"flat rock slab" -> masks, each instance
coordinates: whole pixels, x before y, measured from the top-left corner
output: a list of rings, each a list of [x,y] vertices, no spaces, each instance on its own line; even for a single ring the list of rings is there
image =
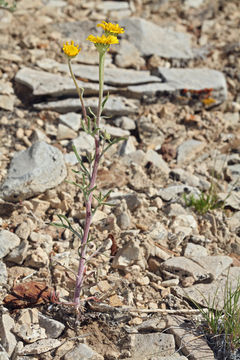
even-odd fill
[[[138,100],[131,99],[127,99],[123,97],[117,96],[119,97],[110,96],[107,102],[104,107],[103,114],[107,116],[115,116],[135,114],[138,110],[140,104]],[[33,105],[36,110],[49,110],[56,111],[60,113],[75,112],[81,110],[81,106],[80,102],[78,98],[70,98],[62,100],[45,102]],[[85,108],[91,107],[92,111],[96,112],[97,110],[98,98],[85,98]]]
[[[176,341],[177,347],[180,348],[182,353],[192,360],[198,360],[202,359],[209,360],[214,360],[215,358],[213,352],[208,345],[204,337],[205,336],[199,336],[191,322],[186,322],[184,318],[180,316],[168,316],[168,320],[169,332],[174,335]]]
[[[158,194],[164,201],[168,201],[176,199],[183,196],[183,194],[190,195],[197,197],[201,194],[198,188],[190,186],[184,185],[171,185],[167,187],[159,189]]]
[[[190,259],[189,259],[182,256],[178,257],[174,257],[167,260],[160,265],[160,269],[169,273],[182,280],[182,279],[192,276],[195,281],[203,281],[211,278],[211,274],[201,266],[196,263]]]
[[[149,333],[147,334],[134,334],[129,336],[129,345],[133,360],[134,359],[143,360],[150,359],[153,357],[162,356],[166,356],[174,354],[175,350],[175,343],[174,336],[170,334],[158,333]]]
[[[193,53],[191,47],[191,37],[187,34],[175,31],[169,28],[161,27],[144,19],[135,17],[123,19],[119,21],[121,27],[125,27],[125,33],[121,37],[126,39],[136,47],[142,56],[149,56],[155,54],[165,58],[184,59],[188,60],[193,58]],[[72,39],[84,46],[84,42],[89,34],[95,35],[100,33],[96,27],[96,21],[91,21],[85,20],[83,21],[57,24],[49,26],[53,29],[58,31],[67,39]],[[113,48],[117,51],[119,50],[117,45]]]
[[[15,76],[15,80],[17,84],[27,87],[31,92],[32,96],[59,96],[76,96],[77,92],[75,87],[73,81],[70,76],[64,76],[60,74],[55,74],[29,68],[21,68]],[[85,95],[94,95],[98,94],[99,87],[97,83],[91,83],[78,80],[77,81],[79,88],[84,88]],[[107,91],[114,90],[114,88],[105,85],[104,90]]]
[[[67,174],[67,172],[63,156],[60,150],[53,146],[49,145],[44,142],[37,142],[26,150],[16,153],[12,159],[7,177],[1,187],[0,192],[1,190],[0,196],[5,200],[16,202],[27,199],[44,192],[48,189],[54,188],[64,180]]]
[[[189,59],[193,58],[193,53],[191,47],[191,39],[190,35],[184,33],[178,32],[166,27],[161,27],[151,22],[141,18],[131,17],[133,18],[123,19],[120,22],[125,29],[126,30],[122,37],[125,38],[135,45],[139,51],[141,55],[145,56],[149,56],[154,54],[167,59],[171,58],[180,59]]]
[[[208,98],[214,99],[212,104],[218,104],[226,100],[227,96],[227,89],[226,80],[222,72],[206,68],[185,69],[181,68],[164,68],[160,67],[154,71],[153,74],[161,78],[162,82],[151,83],[140,85],[129,85],[127,88],[130,96],[138,98],[143,96],[148,97],[156,96],[160,98],[162,96],[167,97],[176,102],[182,103],[199,102],[203,103]]]
[[[233,262],[233,260],[231,257],[222,255],[212,256],[200,256],[200,251],[198,255],[199,256],[192,257],[192,260],[201,266],[206,270],[211,273],[214,279],[216,279],[230,267]]]
[[[104,83],[109,85],[116,86],[124,86],[138,84],[158,82],[162,82],[161,77],[151,75],[149,71],[141,71],[130,69],[115,68],[105,67],[104,74]],[[99,66],[91,66],[85,65],[73,64],[72,67],[75,76],[98,84],[99,74]],[[56,70],[60,72],[69,73],[69,69],[67,64],[62,64],[57,62],[53,62],[51,68],[48,63],[48,70]],[[44,63],[39,61],[38,64],[40,66],[44,66]],[[89,83],[85,83],[86,85]]]
[[[222,309],[224,304],[224,297],[227,280],[228,280],[229,287],[231,283],[232,291],[233,293],[237,289],[239,285],[240,271],[240,267],[230,267],[228,271],[226,271],[224,275],[221,276],[216,280],[210,283],[203,283],[195,284],[189,287],[183,289],[182,287],[176,286],[174,289],[177,295],[181,297],[182,296],[192,300],[204,307],[213,307],[218,309]],[[240,299],[238,303],[240,307]]]

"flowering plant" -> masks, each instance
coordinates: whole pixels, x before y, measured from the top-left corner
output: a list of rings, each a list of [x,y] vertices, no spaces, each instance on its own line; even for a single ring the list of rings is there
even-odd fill
[[[80,239],[81,243],[79,250],[80,257],[78,271],[76,275],[76,283],[74,296],[74,300],[71,304],[79,309],[81,302],[80,298],[86,269],[86,265],[89,259],[87,256],[88,245],[90,240],[90,228],[93,215],[100,206],[105,205],[111,205],[106,202],[110,192],[104,195],[100,192],[96,195],[96,185],[97,173],[100,161],[105,152],[114,144],[122,140],[124,138],[113,139],[105,132],[100,131],[101,114],[108,99],[108,94],[104,100],[103,97],[104,75],[104,65],[105,55],[111,45],[120,43],[116,35],[124,33],[124,29],[117,24],[108,23],[104,21],[96,26],[103,28],[104,32],[101,36],[88,35],[87,40],[93,43],[99,53],[99,93],[97,113],[95,115],[91,109],[90,112],[91,118],[87,113],[83,99],[83,89],[80,89],[77,82],[71,66],[71,60],[78,55],[81,50],[77,44],[75,45],[73,41],[69,44],[67,41],[63,46],[63,51],[67,58],[68,67],[76,88],[80,101],[83,115],[82,126],[83,130],[94,138],[95,146],[94,154],[87,154],[88,166],[84,164],[82,158],[78,153],[75,147],[73,149],[78,160],[80,168],[79,173],[83,179],[81,184],[73,183],[81,188],[84,197],[85,213],[85,222],[83,228],[79,227],[76,231],[65,215],[57,215],[61,223],[52,223],[56,226],[68,229]],[[92,203],[94,197],[97,201],[97,205],[93,210]],[[98,249],[91,257],[98,254]]]

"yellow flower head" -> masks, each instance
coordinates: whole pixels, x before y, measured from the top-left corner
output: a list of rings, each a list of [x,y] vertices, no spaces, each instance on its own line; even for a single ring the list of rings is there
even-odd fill
[[[104,33],[101,37],[99,36],[89,35],[87,39],[88,40],[92,42],[97,45],[98,44],[106,45],[117,44],[119,43],[118,39],[115,36],[111,35],[106,36]]]
[[[109,22],[108,23],[104,21],[102,21],[102,24],[98,24],[97,27],[102,27],[102,28],[107,34],[111,34],[116,35],[121,34],[125,32],[125,30],[118,25],[120,24],[113,24]]]
[[[80,48],[79,50],[79,45],[74,45],[74,40],[73,42],[72,40],[70,45],[67,41],[66,44],[63,44],[63,50],[66,55],[70,58],[73,58],[78,55],[78,54],[81,50]]]
[[[101,37],[99,36],[89,35],[87,39],[88,40],[95,44],[96,47],[99,52],[103,54],[109,49],[110,45],[114,44],[118,44],[119,42],[116,36],[111,35],[107,35],[107,37],[104,33]]]

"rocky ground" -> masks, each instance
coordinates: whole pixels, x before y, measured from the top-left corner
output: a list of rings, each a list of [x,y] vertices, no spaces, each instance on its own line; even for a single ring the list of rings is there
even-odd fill
[[[195,318],[200,314],[189,297],[205,308],[207,298],[211,303],[218,288],[218,309],[222,306],[227,275],[235,290],[240,273],[240,120],[240,45],[239,40],[240,4],[238,0],[137,0],[133,1],[19,0],[14,13],[0,8],[0,165],[1,192],[0,197],[0,283],[1,291],[0,360],[47,359],[130,359],[134,360],[237,359],[237,352],[223,355],[221,347],[210,348],[204,335],[197,332]],[[74,223],[83,225],[84,217],[83,197],[79,189],[63,180],[74,181],[76,176],[70,169],[79,169],[72,148],[73,143],[82,155],[94,148],[92,140],[81,131],[80,120],[81,108],[61,50],[63,41],[74,39],[83,49],[74,62],[73,70],[84,91],[86,104],[94,110],[98,93],[97,52],[85,40],[90,33],[95,33],[96,24],[105,19],[118,23],[126,29],[119,45],[112,48],[106,57],[105,90],[111,94],[104,111],[110,118],[103,119],[103,127],[114,137],[126,137],[125,141],[112,147],[106,155],[99,170],[98,187],[104,191],[112,190],[109,200],[114,206],[101,208],[94,216],[92,230],[93,241],[89,249],[91,255],[103,243],[106,250],[90,260],[86,276],[83,298],[94,296],[101,300],[97,303],[90,300],[83,305],[81,318],[77,320],[73,307],[54,303],[51,288],[57,292],[61,301],[72,301],[75,275],[78,264],[79,239],[69,231],[50,226],[50,222],[58,220],[57,214],[66,215]],[[183,199],[192,195],[197,199],[202,193],[211,194],[212,189],[217,194],[217,208],[200,214]]]

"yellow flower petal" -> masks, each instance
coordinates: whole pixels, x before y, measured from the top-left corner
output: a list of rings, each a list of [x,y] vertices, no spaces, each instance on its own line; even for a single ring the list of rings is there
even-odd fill
[[[116,36],[110,35],[106,36],[104,33],[101,37],[99,36],[97,36],[89,35],[87,39],[95,44],[109,45],[114,44],[118,44],[119,42]]]
[[[97,27],[102,27],[103,30],[108,33],[119,34],[121,34],[125,32],[125,30],[118,25],[120,24],[113,24],[110,22],[106,23],[108,22],[102,21],[102,24],[98,24]]]
[[[67,41],[66,44],[63,44],[63,48],[62,48],[64,52],[68,57],[72,58],[78,55],[78,54],[81,50],[77,44],[75,46],[74,44],[74,40],[73,42],[72,40],[70,45]]]

